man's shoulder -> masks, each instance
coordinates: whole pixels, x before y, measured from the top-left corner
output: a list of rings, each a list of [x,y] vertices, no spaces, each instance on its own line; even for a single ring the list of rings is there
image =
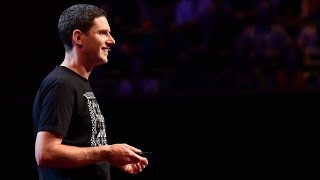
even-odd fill
[[[46,80],[57,81],[63,82],[64,81],[73,81],[78,78],[77,77],[74,72],[64,67],[60,66],[56,66],[45,78]]]
[[[57,84],[72,84],[74,78],[62,68],[57,66],[46,75],[43,81],[43,84],[52,84],[50,85]]]

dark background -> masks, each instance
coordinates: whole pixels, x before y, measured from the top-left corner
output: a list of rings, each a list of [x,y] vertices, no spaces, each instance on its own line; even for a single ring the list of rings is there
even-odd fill
[[[290,179],[295,178],[306,179],[319,177],[319,130],[318,111],[319,93],[317,89],[305,89],[297,91],[290,89],[250,89],[235,91],[230,91],[223,89],[182,94],[178,92],[153,95],[127,96],[114,96],[105,92],[98,83],[94,83],[92,88],[96,88],[96,93],[102,110],[106,117],[109,142],[125,142],[152,152],[148,157],[150,165],[140,174],[135,176],[124,174],[116,169],[112,170],[114,179],[165,179],[177,177],[181,179],[232,179],[236,178],[257,179]],[[34,156],[32,119],[31,115],[33,99],[40,82],[48,72],[63,60],[63,50],[56,34],[56,24],[58,16],[63,9],[73,3],[87,1],[45,1],[41,2],[23,1],[8,1],[8,5],[2,5],[2,58],[1,80],[2,98],[1,103],[2,115],[3,160],[1,171],[4,178],[7,174],[11,179],[18,178],[37,179]],[[120,37],[119,44],[126,39],[115,31],[115,35]],[[170,54],[165,61],[170,62]],[[99,1],[89,1],[94,4]],[[104,68],[108,69],[109,64]]]

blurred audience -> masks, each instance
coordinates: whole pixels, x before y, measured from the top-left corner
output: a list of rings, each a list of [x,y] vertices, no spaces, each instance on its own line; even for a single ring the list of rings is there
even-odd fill
[[[114,93],[120,96],[129,95],[197,94],[223,91],[271,89],[276,90],[305,90],[319,86],[318,79],[318,65],[313,65],[320,62],[315,60],[319,58],[319,29],[317,21],[320,1],[314,0],[248,0],[242,1],[220,0],[186,0],[164,1],[159,2],[143,0],[136,0],[130,1],[130,8],[122,9],[122,1],[109,1],[101,0],[101,7],[109,11],[112,17],[110,21],[113,25],[115,32],[120,32],[114,35],[118,40],[117,45],[112,51],[110,64],[101,70],[100,75],[106,76],[106,81],[111,81]],[[108,82],[96,82],[100,88],[107,87]],[[307,62],[315,63],[310,67]],[[109,72],[114,74],[108,77]],[[312,79],[313,85],[309,84]]]

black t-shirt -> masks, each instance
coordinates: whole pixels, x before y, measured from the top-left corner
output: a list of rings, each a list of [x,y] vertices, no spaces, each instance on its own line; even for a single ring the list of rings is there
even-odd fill
[[[68,68],[61,66],[57,66],[43,81],[36,95],[33,107],[33,113],[34,133],[35,137],[38,131],[49,131],[61,134],[64,138],[62,142],[64,144],[83,147],[90,147],[106,145],[107,141],[104,116],[102,114],[100,110],[99,105],[91,88],[89,81]],[[103,163],[99,163],[79,168],[70,168],[66,169],[52,168],[46,168],[38,167],[39,179],[61,180],[64,179],[88,179],[92,180],[97,179],[110,180],[110,167],[109,163],[105,162]]]

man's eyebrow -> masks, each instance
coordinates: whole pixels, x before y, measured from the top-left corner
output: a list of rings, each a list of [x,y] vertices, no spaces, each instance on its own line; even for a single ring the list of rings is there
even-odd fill
[[[110,33],[112,31],[110,30],[102,29],[98,31],[101,32]]]

